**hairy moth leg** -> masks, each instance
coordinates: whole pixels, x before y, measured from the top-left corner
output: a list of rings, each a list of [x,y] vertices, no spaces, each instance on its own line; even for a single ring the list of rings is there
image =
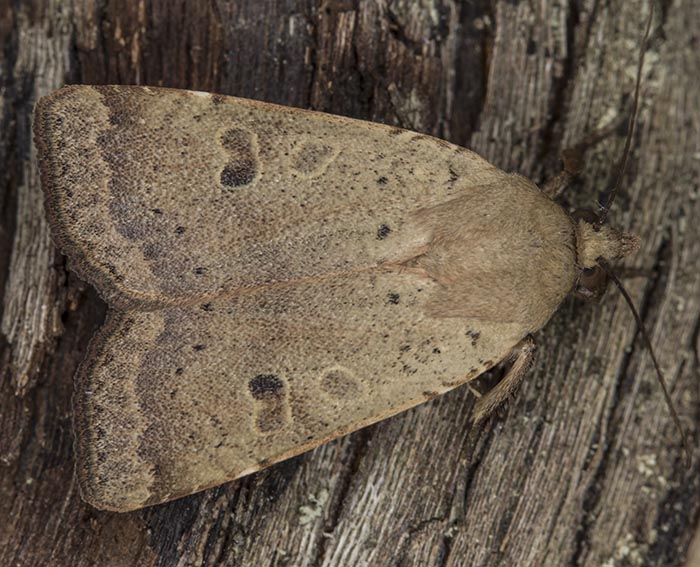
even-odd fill
[[[489,392],[479,398],[474,408],[472,421],[476,424],[480,423],[488,417],[502,404],[515,393],[533,361],[536,348],[536,343],[533,337],[529,335],[515,346],[511,354],[511,365],[506,374]]]
[[[561,172],[546,182],[542,187],[542,192],[554,200],[561,195],[573,178],[577,176],[582,170],[585,153],[600,142],[613,134],[625,124],[628,120],[626,113],[622,113],[619,117],[606,126],[595,130],[587,136],[579,143],[571,147],[565,148],[561,154],[561,159],[563,163],[563,168]]]

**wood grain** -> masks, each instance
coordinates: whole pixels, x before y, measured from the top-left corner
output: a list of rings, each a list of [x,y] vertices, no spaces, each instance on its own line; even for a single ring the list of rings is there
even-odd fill
[[[149,510],[123,515],[98,512],[80,501],[74,479],[70,425],[72,378],[88,340],[104,316],[104,304],[65,269],[50,243],[42,210],[28,122],[35,98],[66,82],[148,84],[208,90],[380,121],[435,134],[474,149],[499,166],[541,182],[557,172],[559,151],[620,111],[632,88],[638,47],[648,7],[646,0],[495,1],[405,0],[227,0],[196,2],[157,0],[1,1],[0,6],[0,292],[2,311],[0,413],[0,565],[52,565],[421,566],[495,565],[592,566],[682,566],[700,518],[698,457],[690,470],[683,468],[679,440],[624,302],[611,290],[599,307],[570,299],[538,337],[537,364],[513,403],[478,433],[467,426],[473,397],[464,387],[406,413],[236,483]],[[700,268],[700,88],[700,8],[695,0],[660,1],[644,75],[643,106],[629,171],[611,221],[642,236],[642,249],[625,265],[640,272],[625,279],[651,333],[683,421],[697,449],[700,412]],[[593,206],[609,184],[624,138],[614,135],[589,154],[585,173],[563,197],[571,206]]]

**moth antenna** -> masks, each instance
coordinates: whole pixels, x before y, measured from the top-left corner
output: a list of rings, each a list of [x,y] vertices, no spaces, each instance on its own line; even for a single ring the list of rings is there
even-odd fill
[[[660,383],[666,402],[675,425],[680,433],[686,458],[686,467],[690,469],[691,463],[691,453],[688,440],[670,396],[665,379],[656,358],[652,345],[645,327],[639,315],[629,294],[610,266],[604,259],[600,258],[598,263],[614,283],[626,301],[629,307],[632,312],[650,355],[656,371],[658,382]]]
[[[650,1],[650,10],[645,32],[643,37],[638,60],[636,82],[631,116],[621,162],[616,181],[608,195],[605,204],[600,213],[600,217],[597,226],[599,227],[604,224],[611,206],[620,187],[626,171],[630,151],[638,116],[642,72],[644,63],[646,50],[654,15],[654,1]]]

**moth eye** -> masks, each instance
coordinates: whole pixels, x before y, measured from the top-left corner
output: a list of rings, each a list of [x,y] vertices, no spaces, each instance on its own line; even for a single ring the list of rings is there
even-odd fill
[[[598,302],[604,294],[607,287],[608,279],[607,275],[603,269],[598,266],[582,269],[578,281],[575,292],[576,295],[589,301]]]

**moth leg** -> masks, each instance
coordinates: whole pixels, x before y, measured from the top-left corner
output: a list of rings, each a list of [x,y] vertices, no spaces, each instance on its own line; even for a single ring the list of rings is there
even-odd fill
[[[578,175],[583,169],[584,157],[586,151],[614,133],[624,124],[629,120],[624,112],[621,116],[606,126],[596,130],[587,136],[579,143],[562,151],[561,157],[563,164],[563,170],[544,184],[541,191],[553,199],[561,195],[572,179]]]
[[[564,190],[575,176],[580,172],[581,166],[582,154],[579,155],[577,160],[575,155],[572,155],[573,160],[569,161],[567,157],[567,152],[572,151],[567,149],[562,152],[562,159],[564,166],[562,171],[554,177],[549,179],[542,187],[542,192],[551,198],[555,199],[562,194]]]
[[[475,388],[471,385],[471,384],[467,383],[467,387],[470,391],[477,399],[481,399],[483,395]]]
[[[488,417],[517,390],[523,378],[531,366],[536,348],[534,337],[528,335],[514,348],[511,354],[512,363],[504,377],[486,394],[480,397],[475,405],[473,413],[473,423],[478,424]]]

